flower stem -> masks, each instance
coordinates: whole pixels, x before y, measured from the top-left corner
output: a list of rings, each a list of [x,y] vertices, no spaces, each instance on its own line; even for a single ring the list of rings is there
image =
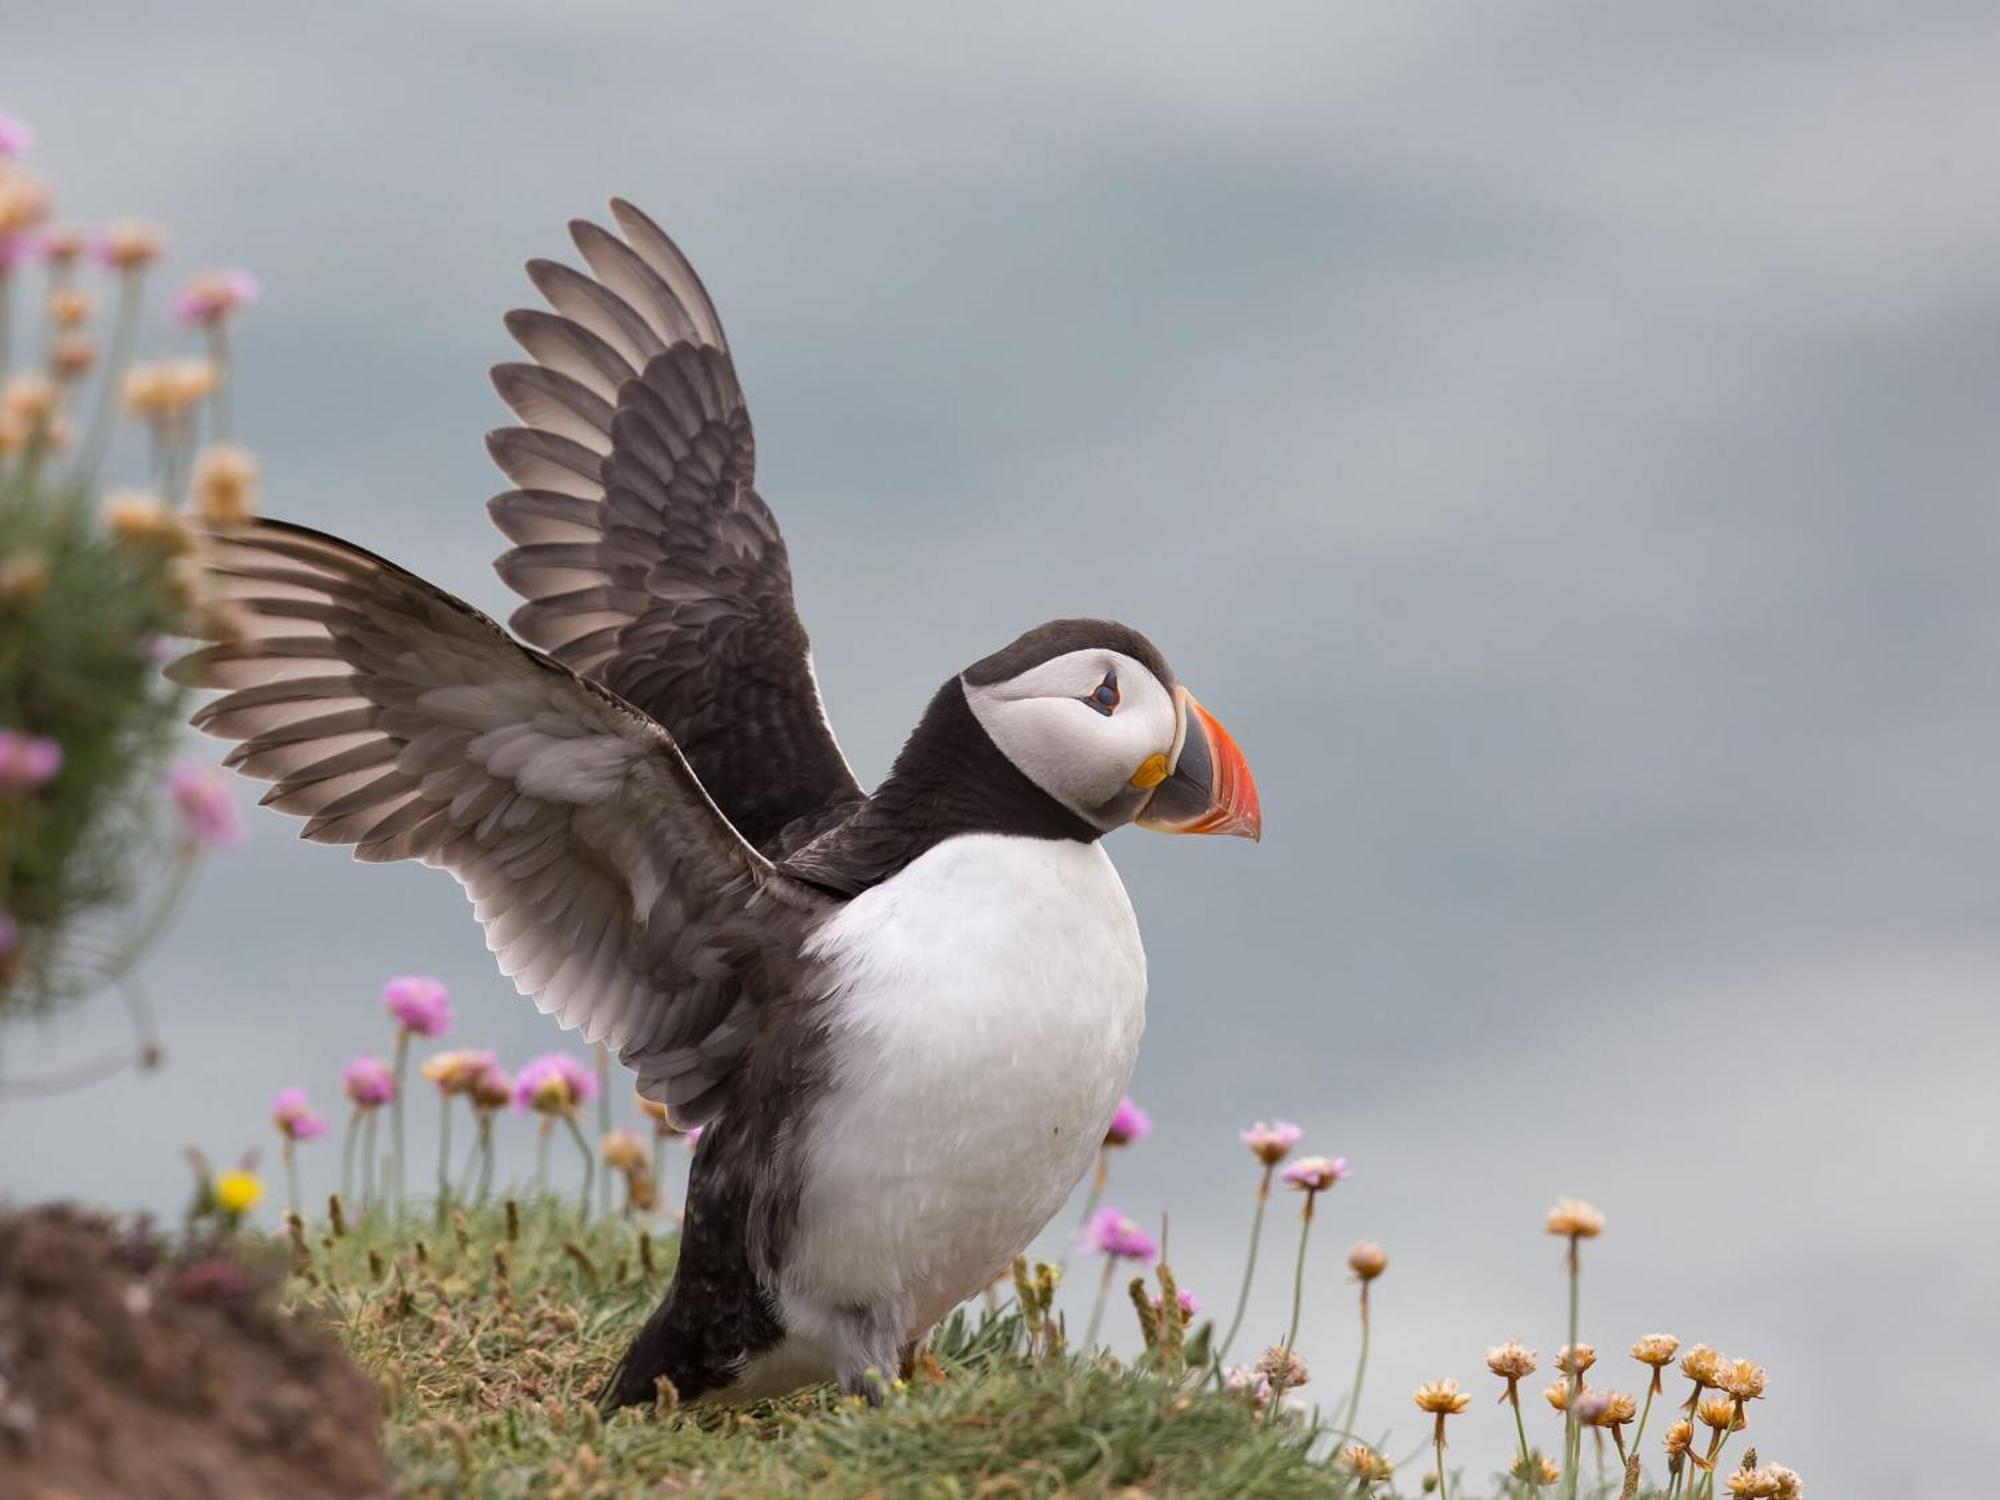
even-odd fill
[[[1360,1320],[1361,1330],[1359,1358],[1346,1416],[1343,1425],[1343,1436],[1352,1439],[1355,1435],[1355,1424],[1358,1419],[1358,1409],[1369,1352],[1370,1330],[1369,1281],[1363,1280],[1360,1284]]]
[[[1577,1408],[1581,1385],[1581,1370],[1575,1355],[1579,1342],[1580,1314],[1580,1237],[1571,1235],[1567,1260],[1568,1284],[1568,1392],[1565,1404],[1565,1454],[1563,1478],[1565,1500],[1577,1500],[1579,1482],[1577,1471],[1580,1459],[1580,1431]]]
[[[493,1117],[490,1111],[481,1113],[479,1117],[479,1139],[481,1162],[478,1197],[481,1204],[485,1203],[490,1195],[494,1165]]]
[[[1087,1194],[1080,1220],[1078,1232],[1071,1244],[1081,1242],[1085,1231],[1101,1200],[1108,1183],[1109,1151],[1108,1147],[1100,1147],[1090,1189]],[[1066,1247],[1057,1267],[1059,1273],[1066,1271],[1070,1255],[1070,1249]]]
[[[1283,1347],[1288,1353],[1293,1349],[1302,1314],[1303,1292],[1307,1249],[1317,1192],[1308,1187],[1302,1213],[1301,1232],[1294,1276],[1294,1294],[1291,1316]]]
[[[549,1141],[554,1122],[549,1116],[543,1115],[538,1128],[537,1149],[537,1163],[534,1186],[537,1195],[547,1190]]]
[[[410,1032],[407,1027],[399,1026],[393,1067],[395,1088],[391,1101],[391,1180],[394,1195],[389,1199],[397,1210],[402,1209],[405,1199],[404,1100]],[[385,1184],[385,1198],[391,1195],[391,1184]]]
[[[282,1148],[282,1157],[287,1181],[288,1195],[288,1205],[293,1215],[300,1216],[300,1194],[294,1142],[291,1137],[287,1135]]]
[[[584,1168],[583,1186],[579,1197],[579,1210],[584,1221],[588,1223],[591,1213],[592,1189],[595,1173],[595,1159],[593,1151],[572,1110],[564,1113],[562,1118],[581,1154]]]
[[[209,403],[210,435],[214,441],[227,442],[231,432],[230,411],[230,390],[232,370],[228,338],[224,320],[218,318],[207,326],[207,340],[214,381]]]
[[[1107,1253],[1103,1272],[1087,1327],[1083,1348],[1087,1352],[1095,1348],[1116,1269],[1117,1258]]]
[[[363,1180],[362,1199],[364,1212],[371,1211],[375,1206],[375,1181],[377,1122],[378,1110],[370,1109],[367,1114],[362,1145],[363,1161]]]
[[[1437,1420],[1434,1443],[1437,1489],[1440,1500],[1448,1500],[1447,1478],[1444,1457],[1445,1442],[1444,1431],[1444,1416],[1440,1414]]]
[[[452,1196],[449,1165],[452,1108],[449,1095],[440,1095],[440,1129],[437,1171],[437,1189],[436,1222],[441,1229],[445,1224]]]
[[[353,1191],[353,1158],[363,1112],[358,1105],[350,1119],[343,1143],[341,1177],[341,1194],[343,1201],[351,1204],[356,1202]]]
[[[612,1113],[608,1046],[601,1041],[595,1047],[595,1062],[598,1085],[597,1104],[598,1135],[600,1140],[612,1130]],[[608,1216],[610,1209],[611,1173],[607,1170],[600,1179],[598,1201],[599,1215]]]
[[[127,270],[120,275],[118,301],[111,344],[100,375],[96,401],[84,439],[80,447],[73,482],[80,488],[89,487],[102,463],[113,430],[121,380],[133,352],[143,294],[142,273]]]
[[[1531,1494],[1539,1489],[1538,1476],[1527,1437],[1519,1399],[1518,1384],[1510,1379],[1507,1395],[1515,1419],[1521,1459],[1522,1486]]]
[[[1262,1226],[1276,1164],[1266,1164],[1260,1184],[1253,1216],[1245,1267],[1238,1299],[1231,1322],[1216,1357],[1218,1366],[1225,1358],[1242,1326],[1256,1266]]]

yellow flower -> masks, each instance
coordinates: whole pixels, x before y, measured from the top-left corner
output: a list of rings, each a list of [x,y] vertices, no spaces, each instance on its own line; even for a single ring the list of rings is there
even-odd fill
[[[260,1179],[247,1171],[233,1170],[224,1173],[215,1180],[213,1190],[216,1203],[229,1215],[242,1215],[260,1201],[264,1190]]]
[[[1605,1217],[1598,1209],[1586,1202],[1577,1199],[1563,1198],[1547,1213],[1546,1228],[1549,1233],[1574,1239],[1593,1238],[1601,1234],[1605,1224]]]
[[[1672,1362],[1679,1346],[1678,1338],[1665,1334],[1651,1334],[1641,1338],[1634,1343],[1631,1350],[1632,1358],[1657,1369]]]
[[[1363,1241],[1353,1246],[1348,1255],[1348,1265],[1358,1279],[1366,1284],[1383,1274],[1389,1262],[1389,1258],[1383,1248],[1373,1242]]]
[[[1415,1392],[1413,1398],[1420,1410],[1441,1416],[1463,1412],[1470,1403],[1470,1395],[1461,1392],[1454,1378],[1422,1384]]]

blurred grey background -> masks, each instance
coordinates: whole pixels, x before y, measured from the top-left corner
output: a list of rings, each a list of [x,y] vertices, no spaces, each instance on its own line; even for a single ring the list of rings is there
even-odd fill
[[[1265,797],[1265,844],[1114,838],[1150,943],[1152,1020],[1135,1088],[1159,1129],[1116,1163],[1112,1200],[1148,1222],[1168,1210],[1181,1280],[1227,1311],[1255,1178],[1234,1131],[1277,1113],[1356,1166],[1319,1220],[1303,1339],[1322,1399],[1340,1394],[1354,1350],[1343,1250],[1363,1234],[1388,1246],[1364,1421],[1416,1443],[1415,1381],[1452,1374],[1484,1393],[1487,1342],[1562,1343],[1559,1250],[1539,1221],[1560,1192],[1594,1198],[1611,1222],[1588,1256],[1586,1333],[1607,1350],[1659,1328],[1766,1361],[1772,1386],[1750,1436],[1826,1496],[1988,1494],[2000,1447],[1986,1386],[2000,1329],[1996,701],[2000,326],[2000,19],[1965,4],[1365,5],[728,8],[487,0],[477,5],[22,5],[6,27],[0,106],[34,121],[69,217],[140,213],[172,228],[169,273],[245,265],[267,288],[243,322],[239,426],[266,458],[268,510],[350,536],[501,612],[481,432],[503,420],[484,368],[511,352],[498,316],[531,300],[520,261],[568,252],[563,222],[622,192],[658,216],[699,265],[726,318],[759,428],[762,487],[786,526],[832,718],[863,776],[879,774],[938,681],[1031,623],[1062,612],[1111,613],[1147,630],[1249,751]],[[496,977],[456,887],[428,870],[356,867],[261,813],[248,847],[216,863],[152,977],[173,1059],[160,1075],[0,1111],[0,1191],[174,1207],[187,1142],[221,1155],[265,1139],[268,1094],[298,1082],[331,1107],[341,1061],[387,1042],[374,993],[390,972],[433,971],[454,987],[463,1038],[518,1060],[560,1038]],[[8,1039],[10,1071],[60,1065],[118,1026],[111,1006]],[[1281,1333],[1295,1203],[1278,1203],[1250,1337]],[[1475,1473],[1504,1460],[1510,1424],[1483,1394],[1452,1449]],[[308,1181],[329,1184],[333,1142],[308,1149]],[[415,1123],[417,1176],[429,1159],[429,1100]]]

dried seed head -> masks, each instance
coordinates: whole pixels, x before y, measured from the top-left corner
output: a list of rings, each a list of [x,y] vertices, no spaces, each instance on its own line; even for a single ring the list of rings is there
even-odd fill
[[[1354,1245],[1348,1255],[1348,1266],[1357,1278],[1364,1283],[1369,1282],[1383,1274],[1389,1262],[1386,1252],[1377,1243],[1362,1241]]]
[[[129,546],[151,548],[171,554],[185,552],[191,545],[192,539],[178,516],[158,497],[144,492],[127,490],[113,492],[106,498],[103,511],[105,523],[116,541]]]
[[[1580,1395],[1577,1406],[1577,1420],[1584,1425],[1612,1429],[1635,1420],[1637,1415],[1637,1401],[1631,1396],[1609,1390],[1594,1390]]]
[[[1744,1468],[1732,1473],[1727,1480],[1727,1486],[1731,1495],[1739,1500],[1776,1500],[1780,1493],[1780,1484],[1778,1478],[1771,1470],[1762,1468]]]
[[[0,605],[30,604],[41,598],[47,589],[51,575],[47,560],[39,552],[19,552],[0,558]]]
[[[94,308],[93,298],[86,292],[72,287],[61,287],[50,292],[47,305],[49,320],[57,329],[69,331],[81,328],[88,320]]]
[[[85,333],[67,333],[56,339],[50,348],[49,363],[52,372],[61,382],[70,383],[83,379],[94,368],[97,357],[97,344]]]
[[[1412,1396],[1420,1410],[1440,1416],[1461,1413],[1469,1405],[1471,1397],[1460,1390],[1455,1379],[1446,1379],[1420,1385]]]
[[[1703,1424],[1716,1431],[1740,1431],[1745,1425],[1733,1400],[1722,1397],[1706,1397],[1698,1404],[1697,1417]]]
[[[1563,1198],[1547,1214],[1546,1227],[1549,1233],[1574,1239],[1593,1238],[1601,1234],[1605,1224],[1604,1215],[1592,1205],[1579,1199]]]
[[[1770,1465],[1768,1471],[1777,1481],[1776,1500],[1802,1500],[1803,1490],[1802,1481],[1797,1473],[1782,1465]]]
[[[1692,1423],[1684,1418],[1675,1420],[1669,1427],[1665,1435],[1664,1444],[1667,1455],[1672,1458],[1686,1453],[1692,1441],[1693,1433]]]
[[[1714,1386],[1722,1361],[1722,1355],[1717,1351],[1703,1344],[1697,1344],[1681,1357],[1679,1367],[1682,1374],[1703,1388]]]
[[[56,411],[57,392],[54,383],[45,376],[38,374],[21,374],[9,378],[0,389],[0,408],[10,418],[29,427],[45,423]]]
[[[1255,1372],[1288,1390],[1295,1390],[1308,1384],[1311,1378],[1308,1364],[1296,1350],[1289,1350],[1280,1345],[1269,1347],[1254,1365]]]
[[[1510,1468],[1510,1474],[1517,1480],[1541,1486],[1553,1486],[1561,1480],[1558,1466],[1537,1450],[1526,1458],[1516,1455]]]
[[[0,174],[0,239],[14,238],[44,222],[53,210],[53,198],[44,181],[24,169],[13,167]]]
[[[1739,1402],[1743,1402],[1761,1397],[1766,1388],[1766,1373],[1762,1367],[1747,1359],[1722,1361],[1712,1383]]]
[[[1353,1443],[1342,1449],[1339,1456],[1339,1464],[1358,1479],[1369,1483],[1389,1480],[1393,1474],[1393,1464],[1384,1456],[1364,1443]]]
[[[1513,1383],[1534,1372],[1538,1366],[1536,1354],[1515,1340],[1499,1346],[1491,1347],[1486,1352],[1486,1366],[1492,1373]]]
[[[117,271],[130,272],[141,270],[153,263],[164,250],[164,238],[157,230],[142,222],[126,220],[114,224],[102,232],[97,243],[97,257],[104,265]]]
[[[1672,1362],[1679,1347],[1678,1338],[1667,1334],[1651,1334],[1642,1337],[1633,1344],[1631,1351],[1633,1359],[1657,1369]]]
[[[1545,1389],[1544,1398],[1550,1407],[1557,1412],[1566,1412],[1568,1408],[1569,1386],[1567,1380],[1558,1380]]]
[[[196,460],[192,478],[192,491],[196,510],[207,524],[222,528],[239,526],[249,521],[255,512],[258,490],[258,462],[248,450],[232,443],[215,443],[204,448]]]
[[[1580,1344],[1573,1347],[1565,1345],[1554,1359],[1555,1368],[1566,1375],[1580,1375],[1589,1370],[1596,1362],[1594,1346]]]
[[[88,238],[84,232],[72,227],[60,226],[45,228],[41,235],[40,250],[46,264],[59,269],[66,269],[74,265],[88,249]]]

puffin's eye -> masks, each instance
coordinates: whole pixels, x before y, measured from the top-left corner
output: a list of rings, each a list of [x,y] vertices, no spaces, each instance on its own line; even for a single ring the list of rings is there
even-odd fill
[[[1107,672],[1102,682],[1082,701],[1106,716],[1110,716],[1119,705],[1120,697],[1115,670]]]

